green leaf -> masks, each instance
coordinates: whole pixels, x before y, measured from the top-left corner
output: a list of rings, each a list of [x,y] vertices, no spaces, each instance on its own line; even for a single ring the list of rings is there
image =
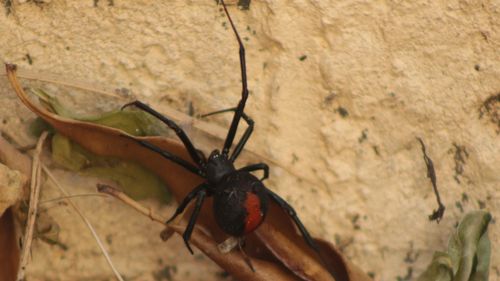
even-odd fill
[[[55,133],[52,139],[52,155],[55,162],[69,170],[108,179],[116,182],[123,188],[125,193],[136,200],[148,198],[156,198],[165,203],[170,201],[171,197],[162,181],[154,174],[136,163],[112,157],[105,157],[92,154],[62,135]],[[137,136],[143,136],[166,135],[168,132],[165,125],[149,114],[141,110],[117,110],[94,116],[81,116],[66,108],[53,96],[41,89],[30,89],[47,109],[63,117],[119,129],[129,134]],[[51,127],[46,123],[37,119],[30,129],[36,135]]]
[[[453,272],[452,267],[451,260],[448,254],[443,252],[435,252],[431,263],[423,274],[418,277],[417,281],[453,281]]]
[[[83,116],[75,114],[74,111],[66,108],[54,97],[41,89],[30,89],[39,98],[42,104],[51,111],[58,115],[66,118],[88,122],[114,128],[122,130],[129,134],[136,136],[146,136],[169,135],[165,125],[151,115],[141,110],[116,110],[98,115],[94,116]]]
[[[109,112],[95,117],[80,118],[79,120],[93,123],[122,130],[131,135],[138,136],[154,136],[167,134],[165,126],[157,120],[151,115],[141,110],[121,110]]]
[[[433,280],[446,281],[487,281],[488,279],[491,250],[491,246],[488,237],[487,229],[492,217],[487,211],[474,211],[466,214],[451,237],[449,241],[447,253],[437,252],[434,255],[433,260],[424,273],[418,277],[417,281],[429,281]]]
[[[47,131],[50,133],[54,133],[55,131],[51,126],[40,117],[36,117],[34,121],[33,122],[29,124],[29,128],[28,129],[29,133],[33,136],[39,137],[42,133],[42,132]]]
[[[71,111],[65,109],[59,102],[56,98],[49,94],[44,91],[44,90],[36,88],[37,89],[30,89],[31,92],[37,96],[42,104],[51,111],[57,114],[57,115],[73,119],[75,119]]]
[[[81,146],[77,145],[72,142],[67,138],[57,133],[53,135],[51,144],[52,150],[52,157],[55,162],[65,168],[75,172],[82,170],[84,166],[89,165],[91,160],[87,157],[88,154]]]
[[[488,280],[489,272],[489,268],[491,253],[491,243],[486,232],[480,239],[477,248],[477,264],[475,270],[472,274],[470,280],[473,281],[483,281]]]
[[[108,179],[116,182],[122,187],[124,192],[135,200],[139,200],[149,198],[156,198],[161,202],[166,203],[170,201],[171,197],[162,181],[150,171],[131,161],[125,161],[118,158],[112,157],[97,156],[87,151],[80,146],[72,142],[67,138],[59,134],[55,134],[52,139],[52,156],[54,161],[60,165],[75,172],[77,171],[89,175]]]
[[[462,220],[453,236],[450,239],[448,247],[448,252],[452,260],[455,277],[454,281],[466,281],[470,280],[472,273],[476,271],[478,263],[480,259],[483,267],[486,266],[482,263],[487,262],[487,268],[489,265],[489,261],[490,251],[488,246],[489,242],[482,241],[481,248],[479,246],[479,241],[482,239],[487,239],[487,230],[488,225],[491,220],[491,216],[488,212],[480,210],[468,213]],[[477,251],[481,249],[482,252]],[[486,238],[482,238],[484,235]],[[484,249],[486,246],[488,249]]]

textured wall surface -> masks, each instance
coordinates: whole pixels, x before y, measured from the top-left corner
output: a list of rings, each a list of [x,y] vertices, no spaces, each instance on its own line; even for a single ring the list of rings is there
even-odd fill
[[[246,47],[249,86],[251,93],[246,111],[257,123],[248,149],[275,161],[267,186],[281,194],[295,207],[311,232],[339,245],[347,256],[379,280],[414,279],[429,262],[434,250],[444,250],[453,227],[466,211],[486,207],[496,219],[500,214],[500,120],[500,1],[439,0],[429,1],[292,0],[288,1],[253,0],[248,11],[229,7]],[[196,114],[236,106],[241,90],[237,45],[226,18],[213,0],[179,1],[114,1],[110,7],[107,1],[77,0],[53,0],[39,5],[14,1],[11,14],[0,13],[0,60],[19,64],[20,68],[55,75],[66,81],[81,80],[114,88],[124,87],[159,110],[168,106],[187,113],[191,103]],[[153,279],[154,273],[178,265],[171,273],[173,280],[207,280],[206,270],[213,273],[214,279],[222,278],[216,266],[202,258],[192,258],[177,239],[165,244],[155,240],[159,231],[146,222],[139,224],[112,224],[121,231],[108,243],[119,270],[132,280]],[[35,245],[31,273],[35,280],[67,280],[80,277],[84,280],[104,280],[111,275],[91,238],[83,238],[87,243],[76,242],[87,231],[64,224],[62,239],[71,246],[66,252],[39,242]],[[435,166],[441,195],[447,209],[440,225],[427,219],[436,204],[417,137],[422,137]],[[13,124],[33,115],[16,103],[14,93],[1,89],[3,131],[14,128]],[[500,230],[497,222],[490,226],[490,236],[493,242],[491,280],[500,280]],[[106,217],[108,212],[97,210],[94,220],[104,234],[112,221],[130,217],[119,212],[116,219]],[[211,120],[224,128],[229,124],[230,115]],[[83,111],[96,109],[81,95]],[[70,181],[71,174],[60,177]],[[103,208],[111,208],[107,200]]]

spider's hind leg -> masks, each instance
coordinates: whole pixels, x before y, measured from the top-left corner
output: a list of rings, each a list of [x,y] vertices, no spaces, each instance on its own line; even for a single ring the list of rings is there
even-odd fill
[[[182,202],[180,203],[175,212],[171,217],[171,218],[167,220],[167,224],[174,220],[178,215],[182,213],[191,201],[192,199],[196,198],[201,191],[206,190],[207,186],[207,184],[206,183],[202,183],[192,190],[189,194],[185,196]]]
[[[295,211],[292,206],[291,206],[283,199],[278,195],[272,191],[266,188],[267,193],[279,206],[283,208],[292,219],[296,225],[299,229],[304,239],[308,246],[316,252],[320,260],[323,264],[327,270],[332,276],[336,280],[344,280],[339,278],[338,273],[324,257],[320,251],[320,250],[307,230],[298,217]]]
[[[283,208],[292,219],[296,225],[299,229],[305,241],[308,245],[311,248],[319,254],[320,253],[319,249],[307,230],[296,214],[296,212],[291,205],[290,205],[283,199],[278,195],[272,191],[266,188],[266,191],[271,198],[273,200],[282,208]]]
[[[202,190],[198,192],[196,204],[192,214],[189,220],[188,225],[185,230],[183,234],[183,239],[187,247],[191,254],[195,254],[194,253],[190,246],[189,241],[196,222],[197,218],[199,214],[204,200],[207,194],[206,190]]]

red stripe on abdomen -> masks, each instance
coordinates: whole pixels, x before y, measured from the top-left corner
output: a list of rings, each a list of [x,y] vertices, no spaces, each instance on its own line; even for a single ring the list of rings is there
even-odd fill
[[[247,216],[245,219],[245,224],[244,233],[247,234],[251,232],[259,226],[263,219],[263,215],[261,211],[260,198],[256,194],[251,192],[246,192],[245,208],[247,212]]]

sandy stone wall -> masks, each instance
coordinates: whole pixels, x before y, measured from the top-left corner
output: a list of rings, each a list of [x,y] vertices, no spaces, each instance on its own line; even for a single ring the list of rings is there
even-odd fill
[[[500,214],[500,120],[500,1],[376,1],[342,0],[337,1],[299,0],[285,1],[253,0],[248,11],[229,7],[246,47],[249,86],[251,93],[246,111],[257,123],[248,150],[274,160],[268,186],[289,200],[312,233],[338,244],[347,256],[379,280],[413,280],[426,266],[435,250],[444,250],[453,227],[466,211],[486,207],[496,219]],[[0,12],[0,59],[43,74],[50,73],[68,82],[80,80],[113,88],[125,88],[160,110],[168,107],[184,112],[204,113],[237,105],[241,90],[237,45],[224,15],[214,1],[112,1],[53,0],[13,2],[10,15]],[[215,280],[223,278],[218,268],[200,255],[190,257],[178,238],[165,244],[157,240],[159,229],[154,229],[148,221],[124,223],[134,213],[109,200],[97,203],[83,201],[103,237],[111,237],[107,243],[119,269],[131,280],[154,280],[154,275],[168,269],[173,280],[207,280],[207,271]],[[63,241],[69,245],[68,251],[36,242],[31,272],[34,280],[105,280],[111,276],[93,241],[80,223],[72,226],[68,208],[59,207],[51,213],[59,219]],[[437,207],[417,137],[422,138],[435,165],[441,195],[447,209],[442,223],[429,222],[427,216]],[[0,91],[2,130],[8,130],[33,115],[16,103],[14,95],[9,89]],[[492,223],[489,236],[493,242],[491,280],[500,280],[499,223]],[[89,112],[101,107],[82,94],[73,98],[73,108]],[[224,128],[229,124],[230,115],[210,121]],[[61,179],[73,183],[78,176],[61,172]],[[75,192],[88,190],[88,181],[75,186]],[[111,208],[118,208],[117,218],[108,217]]]

